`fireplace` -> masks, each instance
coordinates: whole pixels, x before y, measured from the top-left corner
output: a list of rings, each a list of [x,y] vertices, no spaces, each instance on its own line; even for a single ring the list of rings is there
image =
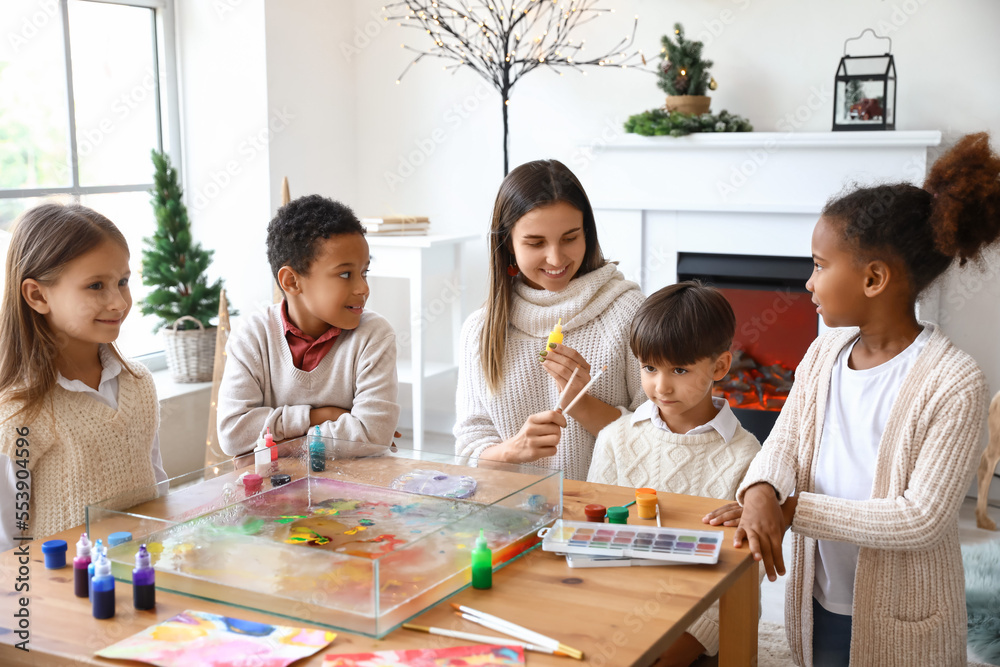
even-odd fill
[[[736,332],[733,344],[733,363],[729,374],[715,385],[714,394],[727,400],[744,427],[763,442],[769,434],[786,399],[794,378],[794,371],[819,331],[819,321],[805,285],[812,271],[812,259],[796,257],[694,253],[680,252],[677,259],[678,280],[698,279],[719,289],[731,303],[736,317]]]

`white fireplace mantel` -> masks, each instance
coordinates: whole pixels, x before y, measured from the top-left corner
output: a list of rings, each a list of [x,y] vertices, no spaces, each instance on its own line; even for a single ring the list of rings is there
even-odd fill
[[[810,257],[811,230],[826,200],[853,185],[903,181],[920,184],[926,176],[928,148],[941,144],[940,131],[869,131],[812,133],[709,133],[677,138],[627,135],[596,149],[592,145],[583,150],[590,160],[574,166],[595,208],[602,247],[607,258],[617,260],[626,276],[639,282],[646,294],[675,281],[677,252],[696,252]],[[937,311],[932,303],[923,313],[933,317]]]

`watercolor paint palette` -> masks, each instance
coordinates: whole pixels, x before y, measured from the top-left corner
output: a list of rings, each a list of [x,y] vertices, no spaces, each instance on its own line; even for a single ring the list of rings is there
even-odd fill
[[[552,527],[541,529],[537,535],[543,539],[542,550],[564,554],[577,554],[593,556],[646,559],[679,563],[714,564],[718,562],[724,533],[720,531],[700,531],[678,528],[604,524],[558,520]]]

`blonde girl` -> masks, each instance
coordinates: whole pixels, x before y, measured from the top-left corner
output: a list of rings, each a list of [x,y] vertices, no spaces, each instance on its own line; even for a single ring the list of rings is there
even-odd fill
[[[0,481],[0,551],[12,547],[14,537],[24,534],[39,538],[84,523],[84,506],[165,480],[157,438],[158,405],[151,375],[142,365],[125,361],[113,344],[133,303],[129,289],[129,251],[124,237],[111,221],[85,206],[45,204],[28,211],[15,223],[8,251],[3,298],[0,307]]]

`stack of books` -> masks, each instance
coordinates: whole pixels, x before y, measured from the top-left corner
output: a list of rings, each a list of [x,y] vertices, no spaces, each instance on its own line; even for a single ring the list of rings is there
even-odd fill
[[[370,217],[362,218],[361,221],[369,234],[377,234],[381,236],[398,235],[427,235],[430,227],[429,218],[424,216],[386,216],[382,217]]]

